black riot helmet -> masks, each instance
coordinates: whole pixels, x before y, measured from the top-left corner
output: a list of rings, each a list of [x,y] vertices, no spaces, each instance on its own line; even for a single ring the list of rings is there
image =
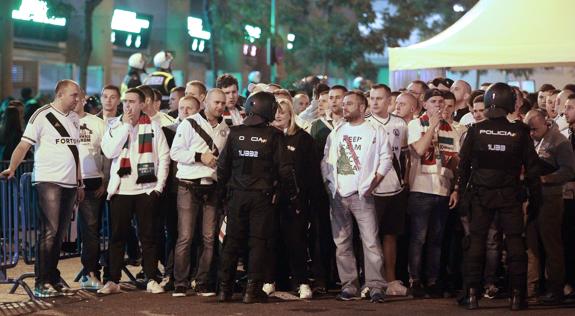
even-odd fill
[[[275,116],[278,106],[275,96],[271,93],[262,91],[251,95],[247,99],[244,104],[244,109],[247,117],[243,120],[245,125],[257,125],[272,122],[275,118]]]
[[[493,84],[489,86],[485,93],[484,98],[484,102],[486,109],[493,113],[498,112],[505,111],[505,115],[514,112],[515,108],[516,95],[513,89],[508,85],[502,82],[498,82]]]

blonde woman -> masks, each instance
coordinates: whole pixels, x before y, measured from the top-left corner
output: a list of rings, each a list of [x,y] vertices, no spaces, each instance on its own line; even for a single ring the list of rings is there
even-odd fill
[[[283,259],[289,259],[289,271],[292,280],[298,288],[300,299],[311,299],[312,293],[307,276],[307,250],[308,246],[307,231],[312,200],[317,196],[316,190],[322,187],[320,165],[316,153],[313,138],[295,123],[295,113],[291,102],[283,98],[279,100],[279,105],[272,125],[284,132],[285,136],[286,154],[293,163],[299,190],[297,203],[290,202],[288,194],[280,190],[276,205],[276,223],[279,233],[272,249],[276,252],[271,254],[272,261],[267,272],[267,283],[263,288],[269,295],[275,288],[274,284],[276,271],[282,271],[286,269],[277,269],[275,257],[279,254],[276,246],[281,238],[285,247],[279,255]],[[276,260],[281,262],[286,260]]]

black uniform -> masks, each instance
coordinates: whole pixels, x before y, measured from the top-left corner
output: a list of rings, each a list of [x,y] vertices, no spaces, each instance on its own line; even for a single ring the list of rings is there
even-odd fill
[[[278,179],[283,189],[288,190],[290,198],[298,195],[292,166],[286,155],[282,153],[285,147],[283,135],[279,130],[264,123],[259,125],[252,126],[242,125],[231,127],[227,142],[218,159],[217,175],[219,184],[227,184],[228,210],[227,228],[219,274],[220,281],[231,285],[236,269],[238,257],[245,254],[245,250],[249,247],[248,262],[248,279],[257,282],[263,281],[264,275],[264,267],[267,251],[267,245],[274,231],[272,201]]]
[[[521,123],[510,123],[504,114],[500,115],[474,125],[470,128],[460,153],[461,158],[459,166],[459,189],[465,191],[466,198],[470,199],[470,232],[469,243],[465,244],[464,271],[464,280],[468,289],[479,289],[482,280],[487,232],[496,212],[498,213],[502,231],[506,236],[508,254],[507,258],[509,269],[511,289],[524,295],[526,286],[527,257],[522,234],[524,230],[524,221],[522,209],[522,185],[519,178],[524,167],[525,181],[529,189],[531,206],[536,207],[541,201],[538,160],[527,126]]]

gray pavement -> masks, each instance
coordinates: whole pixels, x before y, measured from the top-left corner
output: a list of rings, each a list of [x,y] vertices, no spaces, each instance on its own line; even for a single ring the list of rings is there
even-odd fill
[[[104,315],[108,316],[125,315],[259,315],[273,316],[292,315],[379,315],[452,315],[470,314],[493,315],[510,314],[507,299],[485,300],[480,301],[481,310],[469,312],[463,310],[456,305],[453,299],[415,300],[408,298],[389,298],[384,304],[373,304],[367,301],[338,302],[330,295],[303,302],[287,293],[281,293],[284,300],[273,298],[268,304],[242,305],[240,295],[234,296],[234,302],[227,304],[219,304],[214,297],[208,298],[193,296],[174,298],[169,294],[150,294],[136,289],[126,282],[122,287],[123,293],[106,296],[102,296],[86,291],[78,291],[74,296],[31,302],[22,290],[18,290],[16,294],[7,294],[10,286],[4,285],[0,286],[0,315],[23,315],[27,314],[48,315]],[[519,313],[529,315],[575,315],[575,304],[557,307],[530,306],[530,310]],[[60,265],[63,276],[73,288],[78,288],[78,283],[71,282],[79,269],[80,263],[78,258],[62,260]],[[14,277],[24,272],[33,271],[33,266],[21,265],[9,271],[9,276]],[[29,279],[28,284],[33,285],[33,280]],[[139,271],[136,267],[133,272]]]

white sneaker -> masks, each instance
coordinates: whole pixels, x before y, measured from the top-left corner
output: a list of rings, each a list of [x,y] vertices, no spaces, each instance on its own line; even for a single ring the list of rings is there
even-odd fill
[[[164,293],[165,291],[163,287],[158,283],[154,280],[150,280],[147,284],[147,292],[155,294]]]
[[[312,291],[309,285],[307,284],[301,284],[299,287],[298,292],[301,300],[302,299],[311,299],[313,294],[312,295]]]
[[[91,273],[88,275],[83,276],[80,282],[81,289],[90,290],[98,290],[102,289],[103,285],[93,273]]]
[[[406,296],[407,294],[407,287],[404,286],[400,280],[395,280],[393,281],[388,283],[388,286],[385,294],[389,296]]]
[[[102,294],[109,294],[120,293],[121,291],[119,284],[116,283],[112,281],[108,281],[104,286],[104,287],[97,291],[97,293]]]
[[[363,288],[360,294],[361,299],[365,299],[369,298],[370,290],[370,288],[366,286],[366,287]]]
[[[269,296],[275,292],[275,283],[265,283],[263,286],[262,290]]]

